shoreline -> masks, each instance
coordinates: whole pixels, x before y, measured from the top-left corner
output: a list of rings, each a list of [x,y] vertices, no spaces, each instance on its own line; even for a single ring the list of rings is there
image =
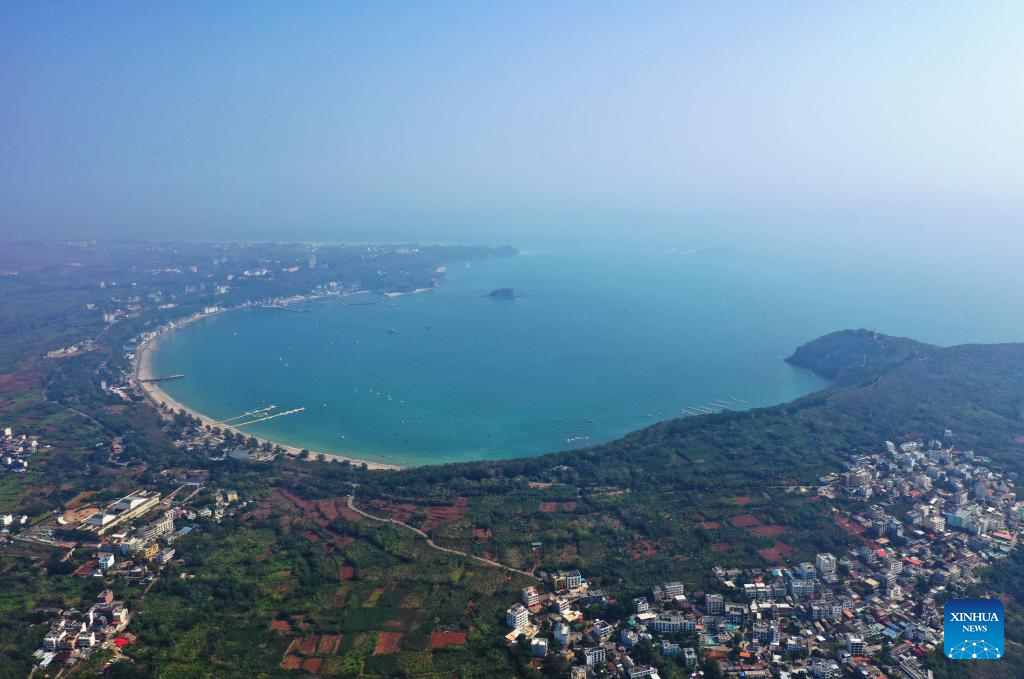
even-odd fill
[[[158,347],[161,340],[171,333],[195,322],[215,315],[238,309],[220,309],[207,313],[197,314],[184,320],[174,322],[173,326],[156,331],[144,339],[137,345],[133,362],[133,376],[132,381],[137,391],[141,392],[163,417],[162,404],[175,412],[181,410],[200,421],[203,426],[217,427],[247,437],[254,437],[260,444],[268,443],[284,450],[286,455],[294,459],[300,459],[302,448],[254,435],[232,426],[224,424],[190,407],[173,398],[159,387],[159,382],[150,382],[142,381],[154,378],[152,357]],[[318,455],[324,455],[328,461],[346,461],[355,465],[365,465],[368,470],[398,470],[407,468],[400,465],[372,461],[336,453],[307,449],[313,458]],[[284,302],[285,305],[295,301],[310,301],[309,297]],[[427,291],[434,288],[424,288],[415,292]],[[389,295],[403,293],[384,293]]]

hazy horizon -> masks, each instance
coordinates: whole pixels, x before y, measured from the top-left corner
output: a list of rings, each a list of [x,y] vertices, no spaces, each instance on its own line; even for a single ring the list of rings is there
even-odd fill
[[[32,237],[244,240],[485,242],[667,240],[716,232],[800,239],[922,238],[952,253],[981,240],[986,251],[1004,253],[1024,215],[1024,95],[1016,84],[1024,58],[1024,5],[1000,2],[966,6],[792,3],[784,7],[754,3],[728,6],[599,4],[551,6],[264,4],[5,5],[0,12],[0,85],[6,95],[0,118],[0,236],[7,240]]]

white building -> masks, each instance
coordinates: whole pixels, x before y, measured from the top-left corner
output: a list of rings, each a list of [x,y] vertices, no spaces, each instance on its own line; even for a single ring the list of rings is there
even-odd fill
[[[847,636],[847,651],[854,656],[863,656],[867,655],[867,647],[862,637],[851,635]]]
[[[516,630],[526,627],[529,623],[529,612],[522,604],[516,603],[506,611],[506,623],[511,629]]]
[[[605,648],[601,647],[584,648],[584,654],[587,666],[593,666],[605,662],[606,658]]]
[[[821,553],[816,555],[815,565],[818,571],[824,574],[832,574],[836,572],[837,564],[835,556],[830,553]]]
[[[809,596],[813,595],[815,588],[814,580],[806,580],[794,579],[790,581],[790,593],[796,598]]]

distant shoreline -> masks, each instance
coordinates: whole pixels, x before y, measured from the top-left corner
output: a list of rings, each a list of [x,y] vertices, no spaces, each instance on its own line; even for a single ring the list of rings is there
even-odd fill
[[[238,428],[225,424],[181,403],[161,389],[158,382],[143,381],[158,377],[153,370],[153,356],[162,340],[171,333],[195,322],[222,313],[239,309],[219,309],[211,312],[199,314],[181,321],[176,321],[172,327],[165,328],[142,341],[136,348],[133,370],[135,385],[160,412],[161,403],[175,412],[182,410],[199,420],[204,426],[217,427],[223,430],[234,432],[247,438],[252,437],[261,443],[269,443],[282,449],[289,457],[299,458],[303,449],[292,445],[253,435]],[[331,452],[308,449],[311,456],[324,455],[328,460],[347,461],[353,464],[361,464],[372,470],[398,470],[406,468],[400,465],[372,461]],[[389,299],[399,296],[415,294],[434,290],[436,286],[405,292],[388,292],[382,293]],[[281,306],[300,301],[310,301],[309,297],[282,302]],[[364,294],[370,291],[360,291],[346,296],[357,294]]]

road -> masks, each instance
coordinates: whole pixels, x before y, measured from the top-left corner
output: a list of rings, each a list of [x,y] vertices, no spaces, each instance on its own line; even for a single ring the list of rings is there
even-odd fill
[[[411,531],[424,539],[427,545],[436,550],[470,559],[491,567],[499,568],[522,575],[537,581],[540,580],[533,574],[499,562],[474,555],[458,550],[437,545],[427,533],[410,525],[391,518],[375,516],[356,507],[354,494],[348,496],[348,508],[365,517],[375,521],[391,523]]]

